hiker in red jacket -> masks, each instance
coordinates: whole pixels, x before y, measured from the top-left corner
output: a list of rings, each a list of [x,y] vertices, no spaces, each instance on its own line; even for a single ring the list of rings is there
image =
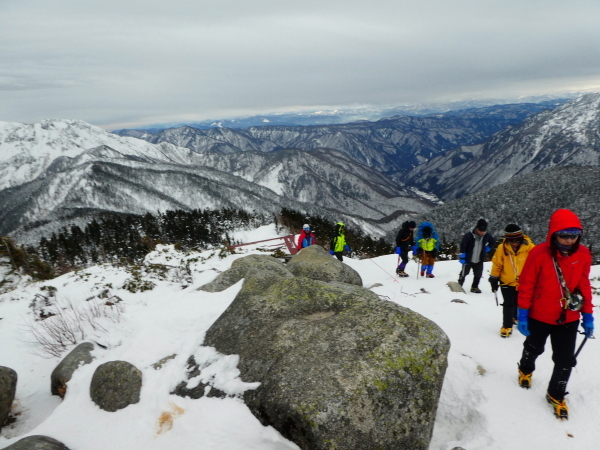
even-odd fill
[[[546,241],[531,250],[519,278],[518,299],[518,329],[523,335],[527,336],[519,366],[519,383],[521,387],[530,388],[532,373],[535,369],[535,359],[543,353],[546,341],[549,335],[553,353],[554,369],[549,383],[546,399],[554,408],[555,415],[562,419],[568,418],[568,409],[564,400],[568,380],[576,361],[574,357],[579,319],[583,318],[582,323],[586,337],[592,337],[594,326],[592,295],[589,277],[591,262],[591,252],[580,243],[583,230],[581,222],[575,213],[566,209],[559,209],[551,215]]]
[[[300,234],[298,240],[297,244],[297,248],[300,250],[316,243],[314,234],[311,230],[309,224],[304,224],[303,229]]]

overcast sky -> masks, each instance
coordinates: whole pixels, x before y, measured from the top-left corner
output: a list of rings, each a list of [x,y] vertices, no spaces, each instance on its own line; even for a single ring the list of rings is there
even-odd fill
[[[46,118],[79,119],[110,129],[168,122],[227,118],[247,114],[359,105],[395,105],[460,100],[467,98],[506,98],[569,91],[600,91],[600,2],[596,0],[388,0],[303,0],[218,0],[0,0],[0,121],[33,123]]]

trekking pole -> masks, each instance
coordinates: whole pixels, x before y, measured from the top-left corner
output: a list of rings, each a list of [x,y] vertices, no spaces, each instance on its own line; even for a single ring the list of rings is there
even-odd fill
[[[418,279],[419,278],[420,268],[420,260],[417,260],[417,274],[416,278]]]
[[[494,291],[496,303],[497,306],[499,306],[498,298],[497,293],[497,291]]]

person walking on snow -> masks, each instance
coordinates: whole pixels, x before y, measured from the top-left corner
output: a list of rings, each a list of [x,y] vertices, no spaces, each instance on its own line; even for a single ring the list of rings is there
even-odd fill
[[[554,366],[545,398],[553,407],[556,417],[568,420],[568,409],[564,400],[567,385],[572,369],[576,364],[574,353],[580,316],[586,337],[593,337],[594,324],[591,286],[589,276],[592,258],[589,249],[580,244],[583,228],[578,216],[568,209],[559,209],[552,214],[549,223],[549,230],[545,241],[534,248],[529,254],[519,280],[518,311],[518,330],[526,336],[522,355],[519,365],[519,385],[524,388],[531,387],[536,358],[543,353],[546,340],[550,336]]]
[[[396,254],[398,254],[401,259],[401,263],[397,266],[396,273],[401,277],[408,277],[409,275],[404,271],[408,262],[408,253],[411,249],[414,257],[416,250],[413,231],[416,227],[416,223],[413,221],[405,221],[402,225],[396,237]]]
[[[351,252],[350,247],[346,244],[345,231],[345,226],[343,222],[338,222],[335,226],[335,232],[330,242],[330,254],[335,255],[339,261],[343,261],[343,251]]]
[[[421,261],[421,276],[425,276],[429,278],[435,277],[432,273],[435,261],[440,249],[440,240],[433,224],[429,222],[422,222],[419,226],[416,237],[417,241],[417,253]]]
[[[309,224],[304,224],[303,229],[300,234],[298,239],[297,248],[302,249],[311,245],[314,245],[316,242],[314,233],[311,230]]]
[[[488,223],[483,219],[479,219],[475,228],[464,235],[460,247],[460,255],[459,260],[462,265],[462,269],[459,275],[458,283],[462,286],[466,277],[470,273],[471,267],[473,270],[473,280],[470,292],[475,293],[482,293],[478,286],[483,273],[483,267],[485,256],[495,244],[495,238],[487,232]]]
[[[520,274],[530,251],[534,248],[534,245],[529,237],[525,235],[519,226],[515,224],[508,224],[505,228],[504,240],[501,246],[499,245],[492,259],[492,268],[490,274],[489,281],[493,292],[497,292],[500,286],[503,298],[503,317],[502,326],[500,330],[500,336],[504,338],[509,337],[512,333],[516,311],[517,292],[518,288]]]

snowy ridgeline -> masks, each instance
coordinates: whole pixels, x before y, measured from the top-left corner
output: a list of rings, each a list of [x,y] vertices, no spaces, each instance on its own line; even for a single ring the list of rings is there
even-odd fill
[[[240,449],[298,449],[272,428],[262,426],[238,396],[255,385],[240,381],[236,355],[219,355],[214,349],[202,346],[205,332],[229,305],[241,287],[241,282],[218,294],[196,290],[230,267],[233,260],[248,254],[266,254],[256,246],[244,247],[239,253],[222,258],[215,252],[183,254],[170,246],[157,248],[140,267],[95,266],[42,283],[28,284],[0,297],[0,364],[17,370],[19,379],[13,413],[17,420],[1,430],[0,448],[30,434],[53,436],[72,449],[170,449],[175,448]],[[591,449],[597,446],[597,406],[600,402],[600,345],[591,340],[582,351],[569,384],[570,421],[564,423],[555,419],[543,396],[553,368],[549,352],[539,358],[530,391],[517,387],[517,364],[524,338],[516,332],[508,339],[499,338],[502,314],[488,286],[482,282],[483,294],[452,294],[445,283],[456,280],[460,267],[458,261],[436,262],[433,279],[415,278],[417,266],[411,261],[407,268],[410,278],[397,279],[393,275],[398,256],[390,255],[368,260],[343,260],[360,274],[364,282],[385,301],[391,301],[411,309],[436,322],[449,335],[452,345],[430,450],[448,450],[458,446],[468,449],[538,448],[563,450],[568,448]],[[78,330],[76,340],[102,344],[93,351],[95,361],[76,370],[64,401],[50,395],[50,373],[73,344],[66,342],[66,349],[55,347],[62,356],[52,356],[52,352],[40,345],[32,332],[43,333],[41,325],[56,318],[52,316],[43,321],[35,319],[57,312],[59,307],[64,315],[87,317]],[[143,383],[140,402],[113,413],[100,410],[90,399],[89,388],[92,375],[99,364],[116,360],[129,361],[142,371]],[[207,381],[233,397],[223,399],[205,398],[194,400],[168,394],[186,374],[186,359],[191,354],[204,369],[187,387]],[[276,235],[271,226],[236,236],[240,241],[256,241]],[[600,266],[591,268],[596,304],[600,303]],[[165,362],[161,371],[152,366],[170,355],[178,355]]]

